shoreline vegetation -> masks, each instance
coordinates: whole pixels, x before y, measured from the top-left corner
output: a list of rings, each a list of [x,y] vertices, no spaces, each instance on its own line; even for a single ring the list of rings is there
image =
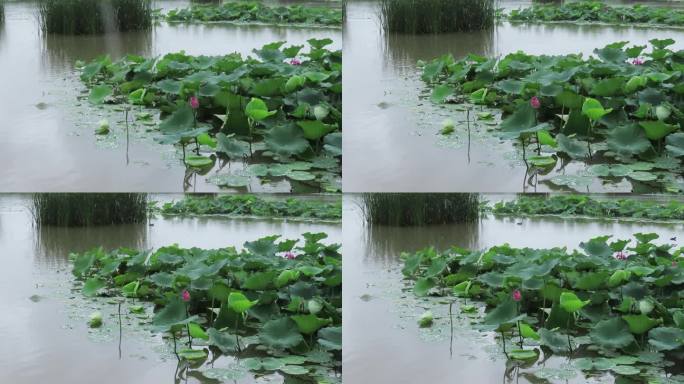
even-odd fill
[[[292,219],[314,221],[322,221],[339,222],[342,218],[342,202],[339,196],[331,201],[312,199],[306,199],[294,197],[288,198],[266,198],[256,195],[218,195],[214,196],[186,196],[181,200],[163,204],[154,210],[163,215],[177,215],[181,216],[192,215],[225,215],[233,217],[251,217]]]
[[[504,20],[514,23],[566,23],[570,22],[627,25],[655,26],[662,27],[684,27],[684,9],[669,7],[657,7],[639,4],[630,6],[614,6],[598,1],[586,0],[559,4],[536,4],[530,7],[513,10],[508,13],[501,9],[497,10],[497,19]]]
[[[598,199],[585,195],[554,195],[552,196],[518,196],[514,201],[500,201],[493,204],[488,204],[483,207],[483,212],[490,212],[496,215],[517,217],[522,216],[547,216],[578,217],[608,219],[625,219],[657,221],[684,221],[684,201],[674,199],[666,202],[660,201],[623,198],[611,199]]]
[[[488,29],[494,26],[496,12],[494,0],[380,0],[380,21],[384,30],[388,32],[418,34],[433,34],[451,32],[462,32]]]
[[[151,0],[101,0],[97,1],[89,0],[39,0],[38,4],[39,10],[39,19],[43,33],[54,34],[82,35],[99,34],[115,32],[138,31],[152,29],[152,18]]]
[[[185,22],[216,22],[246,24],[255,24],[312,27],[342,28],[343,10],[335,7],[318,7],[295,5],[283,5],[279,6],[269,5],[254,1],[237,1],[220,4],[202,5],[192,5],[188,8],[174,9],[165,14],[157,13],[156,18],[172,23]]]

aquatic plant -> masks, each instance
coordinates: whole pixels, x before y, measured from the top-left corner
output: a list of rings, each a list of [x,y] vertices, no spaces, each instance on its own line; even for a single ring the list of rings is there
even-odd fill
[[[151,0],[39,0],[39,18],[43,32],[48,33],[81,35],[86,34],[98,34],[109,32],[137,31],[150,29],[152,22]]]
[[[494,0],[380,0],[380,17],[383,28],[389,32],[395,32],[416,34],[439,33],[463,31],[483,30],[493,27],[496,9]]]
[[[680,132],[684,118],[681,111],[684,107],[682,76],[684,52],[667,49],[675,41],[652,39],[652,51],[646,52],[646,46],[627,47],[628,42],[618,42],[594,51],[595,56],[585,58],[577,54],[560,56],[530,55],[519,52],[500,58],[487,58],[471,54],[459,61],[447,55],[423,64],[423,80],[433,88],[431,99],[437,103],[451,102],[499,108],[503,111],[502,120],[495,134],[503,138],[520,141],[524,160],[529,167],[552,170],[560,157],[564,166],[573,159],[592,163],[581,183],[599,176],[610,182],[624,178],[637,185],[670,192],[683,191],[681,159],[684,155],[684,133]],[[525,151],[528,142],[536,144],[536,156],[528,158]],[[552,182],[562,185],[562,178],[553,178]],[[635,58],[640,58],[641,65],[632,64]]]
[[[362,195],[364,217],[367,223],[375,225],[414,226],[468,222],[476,221],[479,217],[479,194],[443,194],[405,193],[370,193]]]
[[[213,5],[193,5],[189,8],[175,9],[168,12],[164,17],[168,22],[223,22],[246,23],[257,23],[287,25],[318,26],[342,27],[342,10],[339,8],[319,6],[287,5],[274,6],[255,1],[232,1],[221,4]]]
[[[545,354],[543,362],[552,354],[569,356],[572,366],[593,375],[610,370],[615,376],[627,376],[650,382],[660,382],[684,350],[684,302],[680,293],[684,278],[684,247],[653,243],[659,235],[636,233],[633,240],[609,241],[611,236],[601,236],[581,243],[578,250],[569,251],[565,248],[540,249],[516,248],[504,245],[481,251],[472,251],[456,247],[443,252],[428,248],[412,254],[403,254],[404,262],[403,275],[413,283],[413,290],[416,295],[452,296],[457,304],[463,300],[472,300],[484,307],[484,314],[478,315],[478,306],[462,304],[462,310],[472,314],[481,331],[498,331],[504,343],[507,338],[518,338],[519,349],[505,352],[509,359],[532,363],[540,358],[539,345]],[[620,252],[626,257],[613,257]]]
[[[82,226],[109,225],[131,223],[141,223],[147,221],[148,206],[147,195],[139,193],[39,193],[33,195],[32,208],[32,213],[38,225],[65,226]]]
[[[282,240],[276,235],[245,243],[240,252],[233,247],[211,250],[193,248],[187,250],[174,245],[153,251],[122,249],[107,252],[100,248],[79,254],[73,254],[73,273],[82,284],[81,291],[86,297],[107,296],[133,300],[155,309],[147,328],[168,335],[178,358],[196,367],[209,363],[195,373],[213,379],[228,370],[213,364],[221,354],[239,357],[240,366],[261,375],[277,373],[307,381],[329,382],[341,368],[341,306],[342,278],[340,244],[321,244],[327,235],[323,233],[304,233],[304,244],[298,246],[299,240]],[[295,258],[283,257],[286,253],[296,254]],[[193,344],[193,339],[202,342]]]
[[[275,197],[269,198],[258,195],[249,195],[245,194],[233,195],[224,194],[212,196],[198,196],[186,195],[182,200],[163,204],[159,211],[163,214],[178,215],[201,215],[212,214],[277,218],[286,218],[340,221],[342,216],[342,203],[339,197],[332,200],[323,200],[308,198],[300,198],[296,197],[284,198]]]
[[[497,202],[492,206],[486,208],[497,215],[509,215],[513,216],[530,215],[546,215],[579,216],[602,218],[623,218],[656,220],[684,220],[684,201],[678,200],[673,200],[666,202],[655,200],[628,198],[608,198],[604,199],[596,198],[586,195],[568,195],[534,196],[520,195],[515,200]]]
[[[589,23],[596,22],[614,24],[626,24],[630,25],[639,24],[662,26],[684,26],[684,10],[670,7],[656,7],[648,5],[638,4],[629,7],[623,6],[613,6],[600,1],[588,0],[551,5],[536,5],[526,8],[513,10],[508,14],[504,14],[500,16],[512,22],[578,22]]]
[[[191,169],[211,169],[217,159],[221,161],[250,159],[250,164],[243,169],[212,177],[213,182],[226,187],[245,187],[255,178],[288,178],[291,182],[306,183],[333,192],[340,190],[341,125],[342,107],[342,55],[340,50],[332,51],[325,48],[333,42],[329,39],[309,39],[309,51],[303,53],[304,45],[284,47],[284,42],[275,42],[253,51],[258,58],[244,58],[238,53],[212,57],[172,53],[155,59],[131,55],[114,62],[108,57],[100,57],[81,67],[81,78],[90,89],[89,101],[94,104],[126,104],[160,109],[159,142],[180,145],[183,152],[183,162]],[[187,156],[186,146],[195,143],[195,154]],[[300,61],[299,66],[289,63],[295,58]]]

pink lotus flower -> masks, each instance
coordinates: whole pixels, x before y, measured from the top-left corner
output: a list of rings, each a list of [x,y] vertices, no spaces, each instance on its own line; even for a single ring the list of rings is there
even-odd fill
[[[283,256],[286,259],[291,260],[296,258],[297,256],[292,252],[287,251]]]
[[[530,101],[530,105],[535,109],[539,109],[541,107],[541,103],[538,97],[537,96],[533,96]]]
[[[616,252],[613,257],[618,260],[627,260],[629,256],[630,255],[628,255],[621,251],[617,252]]]
[[[189,302],[191,298],[190,293],[186,290],[185,289],[182,293],[182,300],[185,302]]]
[[[189,99],[189,103],[192,109],[198,109],[199,107],[199,101],[197,97],[195,96],[191,96]]]
[[[521,301],[522,297],[521,291],[517,289],[512,292],[512,296],[513,300],[517,302]]]
[[[644,64],[644,60],[638,57],[636,58],[634,58],[631,63],[634,65],[642,65]]]
[[[299,59],[295,58],[292,58],[289,63],[292,65],[297,65],[297,66],[302,64],[302,63]]]

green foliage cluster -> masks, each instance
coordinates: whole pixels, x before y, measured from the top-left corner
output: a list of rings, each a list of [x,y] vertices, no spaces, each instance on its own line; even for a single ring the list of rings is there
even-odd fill
[[[40,193],[33,195],[32,206],[32,213],[38,225],[47,225],[68,227],[123,224],[130,223],[141,223],[147,221],[148,207],[147,194],[135,193]]]
[[[519,52],[500,58],[489,58],[471,55],[457,61],[450,54],[424,64],[422,77],[433,89],[432,100],[438,103],[459,102],[502,108],[504,115],[498,133],[501,138],[519,140],[522,144],[524,158],[529,166],[552,170],[559,159],[589,161],[593,164],[588,170],[591,175],[613,180],[623,178],[672,192],[683,190],[681,160],[684,156],[684,134],[681,130],[684,123],[684,74],[684,50],[674,51],[666,48],[675,43],[672,39],[661,40],[650,40],[652,51],[646,52],[646,46],[627,47],[628,42],[618,42],[594,51],[595,56],[585,58],[577,54],[560,56],[530,55]],[[536,143],[537,155],[529,158],[525,156],[526,143]]]
[[[496,7],[493,0],[382,0],[380,4],[381,12],[380,11],[381,21],[384,29],[390,32],[395,32],[417,34],[423,34],[481,30],[491,28],[494,23]]]
[[[290,5],[283,5],[277,6],[267,5],[257,1],[232,1],[221,4],[209,5],[193,5],[188,8],[170,10],[164,17],[168,22],[217,22],[258,23],[286,25],[342,27],[342,10],[338,8],[314,6]]]
[[[511,11],[510,14],[499,14],[503,18],[513,22],[595,22],[615,24],[643,24],[661,26],[684,26],[684,10],[670,7],[657,7],[639,4],[628,7],[624,6],[612,6],[601,1],[589,0],[581,0],[561,4],[543,5],[534,5],[530,7]]]
[[[107,252],[100,248],[80,254],[73,254],[73,274],[83,282],[82,293],[87,296],[114,296],[155,304],[150,328],[173,337],[174,348],[180,359],[191,361],[193,365],[212,364],[217,356],[226,354],[239,357],[242,366],[260,374],[278,372],[308,380],[327,380],[341,364],[341,303],[342,279],[340,245],[324,245],[320,241],[328,236],[323,233],[305,233],[305,244],[297,246],[298,240],[278,241],[279,236],[272,236],[245,243],[243,250],[238,251],[233,247],[213,250],[185,249],[174,246],[161,248],[154,252],[123,249]],[[177,344],[185,335],[188,343],[179,350]],[[193,347],[192,339],[203,341]],[[207,359],[210,352],[214,358]]]
[[[684,220],[684,202],[676,200],[666,202],[626,198],[597,199],[587,195],[569,195],[535,196],[523,195],[512,201],[500,201],[486,209],[498,215],[546,215],[581,216],[601,218],[624,218],[658,220]]]
[[[283,47],[284,42],[274,42],[254,51],[258,58],[244,57],[236,53],[217,57],[193,56],[178,52],[151,59],[129,55],[114,63],[108,56],[101,57],[82,67],[81,79],[91,88],[89,99],[92,104],[112,103],[144,106],[160,109],[159,142],[182,145],[185,166],[197,169],[211,169],[217,158],[222,160],[251,158],[250,165],[222,177],[216,183],[230,187],[245,187],[254,178],[282,178],[322,186],[327,190],[339,191],[341,146],[342,84],[342,53],[324,48],[333,42],[329,39],[310,39],[309,50],[303,54],[304,45]],[[194,155],[186,155],[186,145],[195,143]]]
[[[265,198],[255,195],[238,194],[240,195],[196,196],[188,195],[181,201],[165,203],[160,210],[162,214],[184,215],[189,214],[195,215],[214,214],[246,216],[311,219],[316,220],[330,220],[339,221],[342,217],[342,202],[340,197],[332,201],[298,198]]]
[[[572,360],[576,368],[590,372],[611,370],[615,375],[640,375],[648,381],[663,377],[662,367],[668,367],[684,349],[684,273],[683,248],[676,249],[671,245],[657,245],[653,242],[659,235],[638,233],[634,235],[636,241],[627,240],[609,241],[610,236],[603,236],[581,243],[579,250],[569,251],[565,248],[541,249],[519,249],[504,245],[481,251],[471,251],[455,247],[441,253],[430,247],[413,254],[404,254],[404,276],[415,281],[414,291],[417,296],[434,295],[471,298],[486,305],[481,330],[501,332],[502,337],[518,337],[521,346],[509,354],[508,358],[534,361],[539,358],[538,344],[545,352],[573,356],[579,349],[582,357]],[[472,310],[472,306],[463,305],[462,310]]]
[[[47,33],[81,35],[88,34],[100,34],[108,32],[120,32],[146,30],[151,28],[152,22],[151,0],[39,0],[39,16],[43,32]],[[116,30],[107,29],[112,27]]]
[[[479,194],[455,193],[446,194],[402,193],[371,193],[362,195],[365,220],[370,224],[401,226],[418,226],[467,222],[477,221],[479,217]]]

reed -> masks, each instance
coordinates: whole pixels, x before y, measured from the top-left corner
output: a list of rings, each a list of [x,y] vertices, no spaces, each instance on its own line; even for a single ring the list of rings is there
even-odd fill
[[[150,29],[152,25],[152,13],[151,0],[39,0],[39,17],[43,33],[83,35],[88,34],[100,34],[110,32],[138,31]]]
[[[147,195],[138,193],[46,193],[42,194],[33,194],[32,212],[37,226],[46,225],[70,227],[83,226],[108,225],[146,222],[147,218],[148,204]]]
[[[480,200],[478,194],[430,194],[408,193],[378,193],[374,194],[363,194],[362,208],[366,222],[371,225],[416,226],[470,222],[476,222],[479,218],[479,210]]]
[[[495,0],[380,0],[380,19],[385,31],[418,34],[423,34],[472,31],[488,29],[494,25],[496,10]]]

